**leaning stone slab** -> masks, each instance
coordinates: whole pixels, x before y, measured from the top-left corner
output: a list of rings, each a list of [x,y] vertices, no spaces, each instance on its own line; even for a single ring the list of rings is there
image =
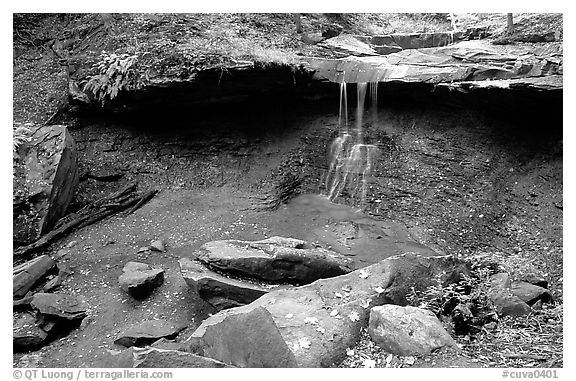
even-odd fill
[[[488,295],[494,305],[496,311],[499,316],[522,316],[527,315],[532,311],[529,305],[520,298],[512,293],[512,283],[508,273],[498,273],[490,276],[490,288],[488,292]]]
[[[206,324],[202,324],[191,336],[188,342],[190,352],[209,357],[237,367],[264,368],[288,368],[297,366],[296,358],[284,340],[272,316],[265,308],[259,307],[244,311],[236,311],[232,313],[216,317]]]
[[[267,311],[286,345],[294,355],[297,367],[328,367],[341,362],[346,357],[346,348],[352,347],[359,338],[361,328],[367,326],[370,308],[389,303],[403,305],[408,303],[406,297],[414,286],[415,291],[423,291],[440,277],[442,283],[447,284],[459,281],[462,273],[469,273],[469,269],[459,259],[449,256],[425,257],[411,253],[390,257],[376,264],[336,277],[318,280],[311,284],[286,290],[276,290],[264,295],[248,305],[221,311],[205,320],[186,343],[191,352],[211,357],[226,363],[232,358],[245,358],[246,346],[229,346],[230,334],[241,334],[244,340],[258,340],[263,336],[258,324],[240,325],[235,320],[250,322],[251,313],[258,314],[260,321],[270,322],[265,313],[253,311],[263,309]],[[263,339],[259,343],[262,352],[283,346],[277,342],[277,336],[271,336],[275,338],[271,343]],[[238,366],[252,366],[258,361],[262,361],[263,366],[271,366],[275,363],[253,357],[250,362],[243,363],[239,361],[231,364]],[[217,333],[226,330],[230,333],[224,336]],[[281,351],[287,362],[290,356]],[[268,327],[266,331],[274,331],[273,327]],[[220,353],[225,347],[228,352]],[[196,352],[199,348],[203,349],[201,353]]]
[[[86,305],[75,296],[62,294],[40,293],[34,294],[34,296],[30,304],[35,309],[39,311],[43,315],[64,319],[72,321],[81,320],[86,316]]]
[[[370,314],[368,331],[373,341],[388,353],[403,356],[426,355],[437,349],[447,346],[457,347],[456,343],[444,328],[442,324],[431,311],[415,307],[407,306],[406,307],[389,304],[372,308]]]
[[[268,281],[298,283],[309,283],[322,278],[327,278],[345,274],[351,271],[351,260],[338,253],[315,246],[307,242],[291,238],[272,237],[261,241],[247,241],[229,240],[208,242],[201,247],[202,253],[198,256],[198,260],[210,267],[233,274],[238,274]]]
[[[179,259],[181,273],[189,288],[195,292],[203,299],[219,311],[225,309],[248,304],[274,289],[279,287],[277,286],[266,287],[247,281],[238,280],[226,277],[209,270],[199,263],[186,258]]]
[[[160,319],[156,320],[148,320],[130,327],[120,334],[114,343],[125,347],[149,345],[161,338],[174,339],[183,328],[185,327],[174,322]]]
[[[30,132],[30,141],[22,144],[17,153],[19,157],[14,164],[14,176],[13,180],[15,212],[13,221],[14,229],[14,239],[25,244],[31,243],[52,229],[58,220],[65,215],[66,210],[72,199],[79,180],[76,145],[66,126],[62,125],[50,125],[48,126],[29,126]]]
[[[123,269],[123,273],[118,279],[121,289],[136,299],[143,299],[150,295],[153,290],[163,284],[164,280],[164,270],[160,269],[153,269],[147,264],[136,262],[128,262]]]

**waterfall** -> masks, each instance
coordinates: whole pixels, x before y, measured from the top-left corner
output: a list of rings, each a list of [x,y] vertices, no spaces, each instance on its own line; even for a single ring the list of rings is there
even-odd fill
[[[369,98],[371,102],[372,120],[375,125],[377,118],[377,83],[357,83],[357,98],[356,121],[355,127],[352,133],[349,129],[347,107],[347,86],[346,82],[340,82],[339,123],[339,133],[332,143],[328,153],[329,167],[325,183],[328,198],[334,201],[345,189],[353,199],[363,203],[365,200],[368,188],[368,181],[374,167],[374,164],[379,152],[378,148],[371,144],[364,144],[363,127],[363,120],[367,89],[369,84]]]

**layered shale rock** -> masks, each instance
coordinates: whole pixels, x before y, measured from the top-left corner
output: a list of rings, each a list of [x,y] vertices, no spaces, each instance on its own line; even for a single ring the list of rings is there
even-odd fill
[[[277,237],[273,237],[260,241],[245,241],[233,240],[215,241],[204,244],[201,248],[202,252],[198,257],[199,261],[210,267],[229,273],[275,282],[286,282],[298,284],[304,284],[312,282],[318,279],[327,278],[345,274],[351,271],[351,260],[338,253],[315,246],[307,242],[291,238]]]

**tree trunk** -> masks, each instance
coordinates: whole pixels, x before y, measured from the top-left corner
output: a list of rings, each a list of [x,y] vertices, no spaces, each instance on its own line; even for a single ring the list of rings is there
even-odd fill
[[[508,13],[507,16],[507,34],[510,35],[512,34],[514,30],[513,17],[513,13]]]
[[[301,14],[299,13],[295,13],[294,15],[296,26],[296,32],[298,33],[302,33],[303,31],[301,20]]]

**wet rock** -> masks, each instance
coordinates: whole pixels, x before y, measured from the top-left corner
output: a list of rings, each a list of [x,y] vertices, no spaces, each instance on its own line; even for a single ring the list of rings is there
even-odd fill
[[[282,281],[294,283],[309,283],[322,278],[327,278],[344,274],[351,271],[351,260],[335,252],[320,248],[301,240],[279,237],[272,237],[261,241],[241,241],[235,240],[215,241],[204,244],[201,248],[203,252],[199,255],[198,260],[210,267],[233,274],[237,274],[269,281]]]
[[[464,41],[448,46],[404,50],[383,56],[366,56],[370,54],[354,54],[350,48],[347,52],[356,56],[338,60],[331,59],[307,58],[308,63],[314,71],[314,78],[337,82],[343,81],[347,83],[400,81],[405,82],[444,84],[466,81],[486,83],[496,80],[516,80],[521,84],[532,77],[553,76],[561,73],[562,59],[556,59],[557,53],[553,52],[542,53],[532,46],[521,47],[513,51],[504,47],[496,46],[487,41]],[[382,41],[375,44],[383,46],[395,46]],[[329,39],[320,44],[326,44]]]
[[[519,298],[523,301],[530,306],[534,305],[535,303],[539,301],[543,303],[548,303],[552,301],[552,294],[546,289],[532,284],[527,282],[513,282],[511,290],[513,295]]]
[[[160,269],[152,269],[149,265],[138,262],[128,262],[123,269],[123,273],[118,279],[121,289],[136,299],[143,299],[150,295],[153,290],[163,284],[164,280],[164,270]]]
[[[523,316],[528,314],[532,311],[529,305],[527,304],[521,299],[512,293],[512,283],[508,273],[499,273],[491,276],[490,281],[490,288],[488,295],[494,305],[496,311],[499,316]]]
[[[422,291],[436,282],[437,277],[443,285],[460,281],[462,273],[469,273],[468,267],[460,261],[450,256],[425,257],[411,253],[407,253],[400,256],[389,257],[376,264],[336,277],[318,280],[311,284],[291,289],[271,291],[248,305],[221,311],[205,320],[186,343],[192,352],[198,346],[205,351],[200,353],[227,363],[228,356],[219,358],[211,355],[227,347],[231,340],[230,335],[242,335],[244,340],[260,341],[261,351],[277,347],[276,337],[269,343],[263,340],[259,324],[249,324],[251,320],[245,317],[254,310],[262,308],[268,311],[273,322],[278,329],[282,338],[295,357],[297,366],[302,367],[327,367],[341,362],[346,357],[346,348],[352,347],[358,340],[361,328],[367,326],[370,308],[379,305],[390,304],[407,305],[407,296],[413,288],[417,291]],[[203,338],[209,329],[214,331],[211,342],[203,341],[198,345],[194,342]],[[219,334],[217,329],[224,326],[231,327],[227,334]],[[267,314],[258,311],[261,321],[268,321]],[[240,327],[236,319],[247,320],[247,325]],[[273,327],[267,327],[266,330],[273,331]],[[281,352],[288,361],[289,356]],[[239,362],[235,366],[244,366]]]
[[[30,291],[45,275],[56,267],[56,262],[46,255],[42,255],[14,269],[13,284],[13,298],[18,299],[24,297],[28,291]]]
[[[447,346],[457,347],[456,343],[444,328],[442,324],[431,311],[411,306],[384,305],[371,308],[369,323],[369,333],[372,339],[383,349],[387,352],[402,356],[419,355],[426,355],[437,349]]]
[[[18,352],[37,349],[39,347],[46,341],[48,334],[37,325],[34,317],[28,313],[24,313],[16,318],[13,323],[13,349]]]
[[[403,49],[417,49],[437,47],[445,46],[455,42],[462,37],[462,33],[437,32],[435,33],[401,33],[395,34],[371,36],[369,43],[372,45],[381,45],[394,46]]]
[[[161,338],[166,338],[171,339],[175,338],[180,331],[186,327],[174,322],[159,319],[157,320],[149,320],[132,326],[119,335],[119,337],[113,342],[116,344],[127,347],[149,345]]]
[[[63,217],[72,199],[79,180],[77,161],[77,153],[75,143],[66,126],[60,125],[31,127],[31,140],[20,147],[18,152],[20,159],[15,162],[13,184],[15,197],[14,202],[16,207],[13,219],[14,237],[15,241],[25,244],[33,242],[41,235],[51,230],[59,219]]]
[[[357,56],[372,56],[377,54],[369,45],[352,36],[343,34],[335,37],[324,40],[319,45],[330,50],[339,57],[345,57],[350,55]]]
[[[180,268],[182,275],[188,286],[193,292],[197,292],[201,299],[206,301],[219,311],[220,310],[243,305],[250,303],[266,293],[277,287],[277,286],[267,288],[251,282],[238,280],[225,277],[207,269],[199,263],[185,258],[179,260]]]
[[[248,310],[226,310],[232,312],[218,316],[217,315],[207,323],[202,325],[195,331],[187,342],[190,352],[209,357],[237,367],[266,368],[277,367],[284,368],[297,367],[296,358],[285,342],[271,314],[265,308],[258,307]]]
[[[42,314],[47,316],[59,318],[71,321],[77,321],[86,317],[86,305],[76,297],[71,295],[44,293],[36,293],[31,302],[31,306]]]
[[[150,249],[154,251],[163,252],[165,252],[165,246],[163,241],[161,240],[155,240],[151,242]]]

